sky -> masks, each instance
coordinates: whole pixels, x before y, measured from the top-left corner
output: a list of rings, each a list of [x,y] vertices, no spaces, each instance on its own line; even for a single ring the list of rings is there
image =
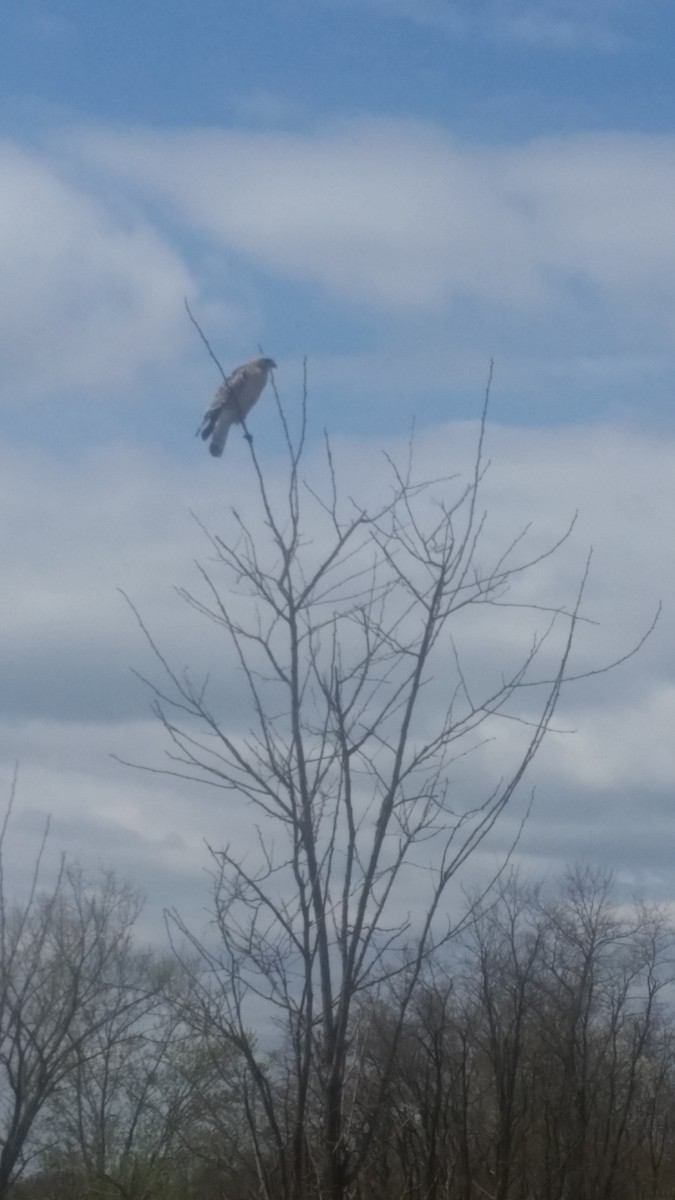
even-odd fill
[[[486,496],[505,539],[530,523],[536,536],[556,537],[579,512],[569,545],[540,586],[569,603],[592,545],[592,575],[586,595],[594,661],[607,662],[638,642],[661,601],[660,621],[642,652],[618,669],[564,692],[559,723],[530,772],[536,799],[516,856],[527,873],[554,874],[575,859],[613,868],[620,886],[675,907],[675,663],[674,659],[675,365],[675,9],[660,0],[331,0],[147,0],[94,6],[86,0],[5,0],[0,57],[0,482],[4,617],[0,634],[0,788],[4,797],[20,764],[9,875],[19,890],[51,813],[50,850],[137,880],[148,894],[147,930],[157,929],[167,903],[195,913],[207,904],[208,842],[245,834],[247,815],[199,789],[120,766],[117,758],[158,761],[166,748],[135,673],[147,668],[147,650],[120,591],[128,594],[181,666],[214,658],[214,633],[181,604],[175,588],[190,587],[207,548],[194,516],[214,531],[255,487],[242,440],[232,436],[223,461],[211,460],[193,432],[220,379],[184,310],[186,299],[226,370],[262,351],[276,358],[276,384],[291,413],[298,407],[306,358],[310,395],[309,470],[316,470],[324,428],[336,441],[346,490],[386,484],[383,452],[403,454],[414,419],[420,467],[431,476],[467,467],[463,447],[480,411],[490,360],[494,359]],[[281,470],[278,431],[264,397],[251,417],[252,432],[272,478]],[[517,804],[471,869],[478,875],[502,855],[519,820]],[[484,656],[509,642],[507,627],[495,630]]]

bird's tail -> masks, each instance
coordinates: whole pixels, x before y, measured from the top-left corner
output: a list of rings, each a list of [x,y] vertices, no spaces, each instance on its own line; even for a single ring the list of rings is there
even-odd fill
[[[210,454],[215,457],[222,456],[229,432],[231,426],[227,426],[215,432],[211,440],[209,448]]]

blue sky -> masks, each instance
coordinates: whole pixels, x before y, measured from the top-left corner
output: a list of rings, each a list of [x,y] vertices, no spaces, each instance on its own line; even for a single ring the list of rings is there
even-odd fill
[[[203,851],[181,796],[120,772],[109,752],[152,740],[145,709],[128,675],[141,650],[115,588],[144,601],[186,661],[205,652],[203,638],[173,607],[172,586],[184,581],[200,548],[187,512],[218,513],[229,488],[250,487],[239,441],[215,468],[192,435],[218,379],[183,310],[186,296],[227,369],[263,349],[278,361],[277,383],[292,407],[300,391],[303,356],[308,357],[313,445],[325,425],[347,449],[345,464],[400,444],[415,416],[430,471],[451,461],[456,434],[477,414],[491,355],[496,359],[492,410],[496,506],[516,522],[535,517],[553,531],[579,506],[579,553],[596,546],[598,614],[610,618],[607,650],[630,643],[661,596],[667,603],[653,646],[615,689],[581,697],[569,723],[582,731],[561,766],[553,749],[540,786],[557,809],[532,818],[531,866],[587,854],[588,838],[580,813],[594,811],[598,857],[614,796],[619,812],[612,862],[625,878],[672,898],[663,849],[675,766],[672,586],[675,340],[675,10],[663,0],[391,0],[161,1],[25,0],[4,6],[0,63],[0,368],[3,541],[11,614],[0,637],[0,751],[3,780],[21,759],[22,854],[29,858],[41,812],[54,811],[54,838],[93,862],[104,839],[119,869],[149,874],[155,904],[179,884],[192,889]],[[256,439],[276,470],[276,435],[260,403],[254,415]],[[659,835],[651,844],[634,812],[651,803]],[[641,746],[648,738],[652,755],[640,789]],[[571,817],[562,837],[558,822],[562,793]]]
[[[427,119],[490,142],[580,128],[669,131],[674,115],[671,70],[675,17],[669,4],[653,0],[638,5],[607,0],[593,4],[484,2],[365,0],[253,0],[249,3],[134,2],[126,0],[107,6],[28,0],[20,6],[6,6],[0,63],[6,96],[20,105],[28,98],[107,120],[141,122],[159,126],[219,123],[235,115],[262,122],[266,113],[252,104],[256,92],[270,100],[269,112],[302,127],[337,113],[377,113]]]

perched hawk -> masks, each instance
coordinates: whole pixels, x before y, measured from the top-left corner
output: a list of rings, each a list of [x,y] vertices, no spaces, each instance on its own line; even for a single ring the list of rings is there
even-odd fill
[[[197,431],[205,441],[211,438],[209,449],[212,456],[221,456],[224,448],[231,425],[238,423],[245,419],[260,396],[267,382],[270,370],[276,367],[274,360],[266,357],[260,357],[249,361],[235,369],[220,386]]]

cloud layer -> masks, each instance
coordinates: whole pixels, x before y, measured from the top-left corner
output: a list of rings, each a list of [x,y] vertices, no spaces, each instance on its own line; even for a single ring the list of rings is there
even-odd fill
[[[668,307],[660,326],[672,331],[674,297],[671,194],[675,183],[675,138],[622,135],[579,135],[547,139],[507,148],[463,144],[430,127],[406,122],[355,122],[316,134],[244,134],[213,130],[186,133],[81,135],[76,144],[86,160],[164,201],[186,221],[269,270],[318,283],[353,300],[415,311],[462,296],[533,311],[543,304],[593,302],[594,295],[617,307],[651,296]]]
[[[203,389],[189,422],[219,380],[184,315],[183,296],[188,297],[228,365],[249,356],[261,341],[287,365],[309,349],[321,401],[348,420],[373,416],[373,429],[427,403],[430,419],[443,419],[449,392],[463,403],[495,354],[500,386],[514,416],[535,409],[543,419],[569,420],[591,411],[670,413],[675,315],[675,242],[669,197],[675,187],[675,138],[625,134],[564,136],[501,147],[459,141],[428,125],[401,121],[352,120],[309,132],[165,131],[62,130],[46,150],[0,145],[4,186],[0,256],[7,285],[2,306],[3,401],[21,422],[29,401],[55,401],[65,429],[72,418],[86,429],[92,407],[114,397],[105,414],[115,431],[131,428],[129,420],[113,424],[120,399],[134,403],[134,420],[153,421],[152,437],[170,438],[163,414],[182,422],[183,397]]]
[[[616,659],[640,638],[661,596],[667,601],[675,588],[671,555],[675,447],[670,425],[675,264],[671,195],[675,184],[675,138],[576,135],[505,147],[463,143],[433,128],[407,122],[355,120],[308,132],[62,130],[44,150],[3,143],[2,315],[3,403],[12,431],[0,448],[0,493],[6,614],[0,634],[0,759],[4,782],[21,759],[17,872],[31,859],[45,812],[54,811],[54,845],[144,877],[156,908],[178,897],[200,906],[205,835],[212,843],[250,830],[250,814],[215,792],[122,767],[108,756],[164,764],[165,745],[131,669],[152,670],[147,648],[117,589],[128,591],[177,669],[212,674],[222,720],[241,725],[249,719],[241,677],[214,630],[183,607],[173,588],[197,582],[193,560],[209,554],[190,510],[216,532],[226,526],[232,504],[253,510],[255,486],[241,439],[232,441],[223,464],[212,464],[191,434],[218,378],[182,311],[186,294],[236,363],[262,340],[280,362],[279,384],[292,409],[303,386],[298,356],[321,340],[323,349],[310,355],[311,432],[307,474],[321,483],[316,431],[329,426],[348,495],[384,489],[382,448],[401,456],[412,411],[423,412],[417,453],[426,475],[464,471],[473,428],[456,417],[475,408],[490,351],[498,352],[494,410],[512,423],[491,429],[485,499],[491,545],[504,545],[532,521],[531,540],[542,548],[560,535],[578,507],[575,534],[521,597],[542,604],[573,603],[590,544],[595,549],[585,605],[575,662],[579,670]],[[564,692],[557,725],[532,774],[539,798],[522,845],[522,855],[535,865],[606,855],[626,876],[670,897],[667,832],[673,772],[673,618],[669,607],[642,653],[611,676],[598,676]],[[467,661],[479,679],[523,649],[524,631],[511,619],[476,626],[465,639]],[[483,756],[472,756],[460,778],[467,794],[483,794],[517,746],[516,727]],[[254,433],[272,479],[278,479],[278,442],[271,398],[254,411]],[[526,797],[491,843],[497,857],[508,845]],[[658,436],[640,427],[644,413],[662,424]],[[340,321],[359,328],[348,350]],[[441,677],[430,688],[430,704],[443,692]],[[557,428],[537,427],[554,414]]]
[[[208,863],[202,840],[246,839],[251,817],[232,795],[120,766],[110,754],[153,766],[169,765],[166,739],[147,711],[148,697],[130,669],[155,676],[152,658],[116,588],[129,592],[177,671],[189,666],[196,679],[211,673],[218,708],[229,727],[252,723],[243,679],[217,629],[185,608],[173,591],[173,584],[200,588],[192,559],[208,562],[208,548],[186,509],[191,508],[217,532],[228,530],[231,498],[255,520],[255,483],[239,441],[227,462],[227,476],[205,474],[202,461],[189,468],[138,453],[131,487],[128,460],[112,453],[96,472],[87,462],[70,469],[67,482],[56,464],[4,463],[3,477],[14,496],[3,551],[11,593],[12,620],[4,623],[0,643],[5,704],[0,715],[2,777],[7,781],[14,760],[21,759],[21,856],[34,849],[41,813],[54,812],[54,845],[66,845],[90,864],[102,861],[144,877],[156,912],[176,895],[197,909],[204,901],[199,872]],[[659,600],[675,590],[675,570],[664,553],[675,496],[675,443],[599,427],[566,431],[491,429],[488,450],[493,463],[486,481],[486,557],[532,522],[529,540],[535,552],[562,534],[576,505],[581,512],[571,540],[512,599],[570,605],[574,599],[590,542],[596,547],[585,603],[573,670],[603,665],[636,644]],[[675,768],[672,722],[675,710],[673,613],[668,608],[642,653],[611,674],[566,688],[552,733],[530,777],[539,797],[522,842],[522,854],[540,867],[572,857],[605,859],[607,825],[611,822],[611,860],[633,883],[649,875],[669,895],[664,851],[642,837],[649,820],[662,827]],[[495,610],[463,638],[466,666],[477,683],[527,651],[530,633],[506,611]],[[454,784],[474,799],[493,785],[517,753],[522,730],[502,726],[497,742],[458,765]],[[346,495],[374,495],[388,487],[379,444],[337,439],[335,449]],[[419,468],[429,475],[465,468],[474,428],[451,423],[420,436]],[[494,854],[504,853],[528,790],[491,842]],[[444,702],[443,673],[432,683],[427,704]],[[310,452],[305,474],[321,481],[319,452]],[[406,446],[389,438],[386,450],[403,457]],[[271,457],[267,464],[273,490],[280,465]]]
[[[195,290],[190,273],[180,258],[137,213],[100,199],[43,155],[6,143],[0,145],[0,168],[3,180],[0,249],[4,283],[0,305],[0,352],[7,391],[16,403],[70,389],[94,393],[126,386],[140,370],[182,339],[181,297]]]

